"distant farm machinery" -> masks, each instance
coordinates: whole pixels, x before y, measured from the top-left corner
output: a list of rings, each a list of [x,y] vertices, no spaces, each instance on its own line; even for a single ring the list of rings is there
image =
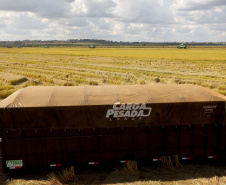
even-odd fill
[[[187,45],[181,44],[178,46],[176,47],[179,49],[187,49]]]

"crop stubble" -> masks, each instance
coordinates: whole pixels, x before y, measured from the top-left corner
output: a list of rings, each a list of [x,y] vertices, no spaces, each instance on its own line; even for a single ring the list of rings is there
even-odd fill
[[[201,48],[182,50],[173,49],[133,48],[100,48],[96,49],[80,48],[0,48],[0,98],[4,98],[16,90],[29,85],[104,85],[115,84],[119,85],[132,84],[175,83],[182,84],[186,83],[191,84],[195,84],[207,87],[226,95],[226,49],[199,49]],[[24,82],[16,84],[11,83],[12,80],[16,82],[19,75],[29,80]],[[4,74],[9,74],[11,81],[7,80],[7,76]]]

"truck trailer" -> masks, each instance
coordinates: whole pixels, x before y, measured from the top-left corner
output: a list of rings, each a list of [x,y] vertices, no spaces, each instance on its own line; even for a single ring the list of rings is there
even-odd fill
[[[153,85],[123,85],[93,86],[29,86],[18,91],[0,102],[0,118],[1,158],[3,170],[24,169],[38,168],[42,169],[57,166],[67,166],[79,164],[98,164],[110,162],[121,163],[131,160],[158,161],[164,156],[178,155],[180,160],[218,158],[224,160],[226,156],[226,97],[209,89],[194,85],[160,84]]]

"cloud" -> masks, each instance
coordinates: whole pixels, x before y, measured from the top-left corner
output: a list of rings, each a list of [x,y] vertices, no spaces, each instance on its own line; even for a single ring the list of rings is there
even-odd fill
[[[1,35],[0,40],[37,39],[63,39],[82,38],[130,41],[180,41],[205,41],[210,39],[220,41],[218,40],[226,41],[225,35],[226,27],[226,0],[176,0],[140,0],[139,2],[134,0],[39,0],[22,0],[18,1],[12,0],[0,0],[0,25]]]
[[[213,28],[216,26],[220,26],[221,28],[221,24],[225,24],[226,22],[226,1],[222,0],[193,0],[187,1],[183,0],[179,0],[171,5],[174,10],[176,22],[179,24],[188,25],[197,25],[197,29],[200,25],[207,26],[207,30],[205,30],[206,32],[209,31],[209,32],[214,30]]]
[[[70,15],[71,8],[70,5],[73,1],[69,0],[44,0],[40,1],[34,0],[22,0],[18,1],[10,0],[1,0],[0,3],[0,10],[4,10],[18,12],[31,12],[36,13],[40,16],[48,18],[67,17]]]
[[[83,16],[88,17],[113,17],[112,11],[113,9],[116,5],[112,0],[76,0],[71,4],[72,8],[72,11],[73,15]]]
[[[35,18],[35,16],[31,16],[31,13],[30,15],[23,13],[21,13],[19,17],[16,18],[12,21],[10,26],[17,29],[26,30],[34,29],[37,30],[48,28],[48,23],[43,22],[39,19]]]
[[[34,17],[30,12],[29,14],[20,12],[22,13],[6,12],[8,13],[3,16],[0,16],[1,23],[0,26],[2,30],[3,32],[4,30],[7,34],[11,33],[12,34],[11,38],[14,34],[17,35],[20,33],[20,32],[25,34],[25,36],[29,35],[28,32],[32,30],[38,30],[47,29],[48,27],[48,23],[44,22],[41,20]],[[27,33],[26,35],[24,32],[24,31]]]
[[[178,10],[183,11],[191,11],[204,10],[208,10],[216,8],[214,7],[219,7],[226,6],[226,1],[224,0],[188,0],[190,1],[182,0],[178,0],[175,4],[177,5],[178,9]]]
[[[174,23],[174,21],[172,13],[167,4],[163,4],[162,1],[158,1],[158,0],[154,1],[146,0],[139,1],[139,3],[136,1],[126,0],[120,1],[122,0],[115,0],[115,3],[116,1],[118,6],[117,6],[114,11],[115,15],[119,18],[120,21],[134,23],[156,24],[170,24]]]

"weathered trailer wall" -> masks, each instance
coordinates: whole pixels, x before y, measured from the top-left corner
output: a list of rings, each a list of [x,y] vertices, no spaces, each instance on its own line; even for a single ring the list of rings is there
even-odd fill
[[[130,104],[125,104],[117,105],[118,110],[114,110],[114,105],[72,106],[50,107],[25,107],[0,109],[0,123],[2,128],[7,129],[38,129],[42,128],[57,129],[71,129],[76,128],[80,129],[85,128],[103,128],[122,127],[131,126],[135,127],[140,126],[185,125],[202,124],[221,124],[225,118],[225,101],[213,101],[211,102],[188,102],[174,103]]]
[[[2,137],[3,138],[2,147],[3,165],[4,169],[8,169],[6,166],[6,161],[11,160],[23,160],[23,168],[45,168],[56,165],[60,165],[64,166],[71,165],[78,163],[88,164],[90,162],[111,162],[109,161],[119,162],[123,160],[149,160],[158,159],[162,156],[167,155],[179,155],[180,158],[186,157],[196,158],[201,157],[208,158],[208,156],[216,156],[219,158],[225,158],[226,152],[226,127],[222,124],[208,124],[204,125],[190,125],[168,126],[133,127],[103,128],[99,128],[95,129],[91,128],[87,129],[69,129],[51,130],[47,129],[35,130],[2,130]]]
[[[132,86],[102,86],[94,87],[90,86],[84,87],[27,87],[15,93],[0,103],[0,124],[2,143],[2,153],[4,169],[19,167],[28,168],[46,167],[60,165],[71,165],[75,163],[97,163],[126,160],[151,160],[159,158],[166,155],[179,155],[180,158],[195,158],[213,156],[224,158],[226,157],[226,129],[224,125],[226,122],[226,100],[225,96],[201,87],[190,85],[160,85],[140,86],[136,85]]]

